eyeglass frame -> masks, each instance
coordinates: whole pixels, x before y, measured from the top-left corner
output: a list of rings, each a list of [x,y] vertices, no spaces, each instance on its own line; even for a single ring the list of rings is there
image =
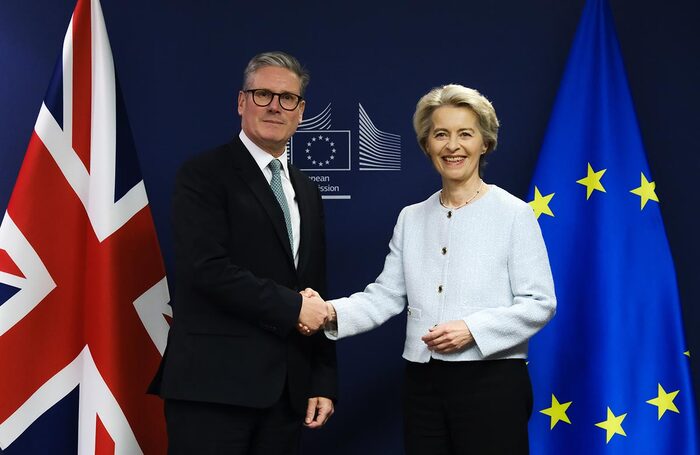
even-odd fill
[[[286,111],[290,112],[296,110],[304,99],[301,95],[298,95],[291,92],[283,92],[279,93],[273,92],[268,89],[258,88],[256,89],[251,89],[241,90],[245,93],[250,93],[252,96],[252,100],[256,106],[261,107],[268,107],[273,101],[276,95],[277,97],[279,106]],[[255,101],[255,91],[264,91],[268,92],[272,95],[269,103],[262,105]],[[293,108],[289,109],[283,106],[281,102],[281,95],[292,95],[297,97],[297,104]]]

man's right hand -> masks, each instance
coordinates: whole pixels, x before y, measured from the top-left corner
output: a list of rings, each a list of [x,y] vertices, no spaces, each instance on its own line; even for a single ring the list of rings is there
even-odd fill
[[[297,327],[300,332],[304,335],[312,335],[322,328],[327,321],[328,315],[327,306],[324,300],[316,293],[313,295],[307,292],[303,291],[301,292],[303,299]]]

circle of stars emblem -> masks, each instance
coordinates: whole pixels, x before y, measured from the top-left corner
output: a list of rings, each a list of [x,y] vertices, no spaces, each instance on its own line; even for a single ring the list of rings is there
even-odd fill
[[[305,149],[306,159],[311,166],[322,168],[328,166],[330,166],[335,158],[336,150],[335,145],[329,136],[325,136],[321,134],[312,137],[307,141]]]

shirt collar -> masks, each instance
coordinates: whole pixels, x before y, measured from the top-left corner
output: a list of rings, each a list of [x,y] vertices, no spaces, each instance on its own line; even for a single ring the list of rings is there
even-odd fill
[[[272,155],[268,153],[255,144],[252,140],[251,141],[242,129],[239,134],[239,137],[261,170],[264,171],[269,165],[272,160],[275,159]],[[289,173],[286,147],[284,153],[277,158],[281,162],[283,174],[289,179]]]

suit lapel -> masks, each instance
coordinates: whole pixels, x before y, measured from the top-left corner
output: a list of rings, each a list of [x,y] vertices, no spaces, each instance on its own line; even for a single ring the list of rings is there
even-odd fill
[[[233,156],[234,168],[243,181],[247,184],[256,198],[267,213],[271,220],[278,238],[286,252],[292,266],[294,267],[294,261],[284,218],[284,215],[280,206],[268,183],[257,164],[238,137],[231,144],[231,152]]]

